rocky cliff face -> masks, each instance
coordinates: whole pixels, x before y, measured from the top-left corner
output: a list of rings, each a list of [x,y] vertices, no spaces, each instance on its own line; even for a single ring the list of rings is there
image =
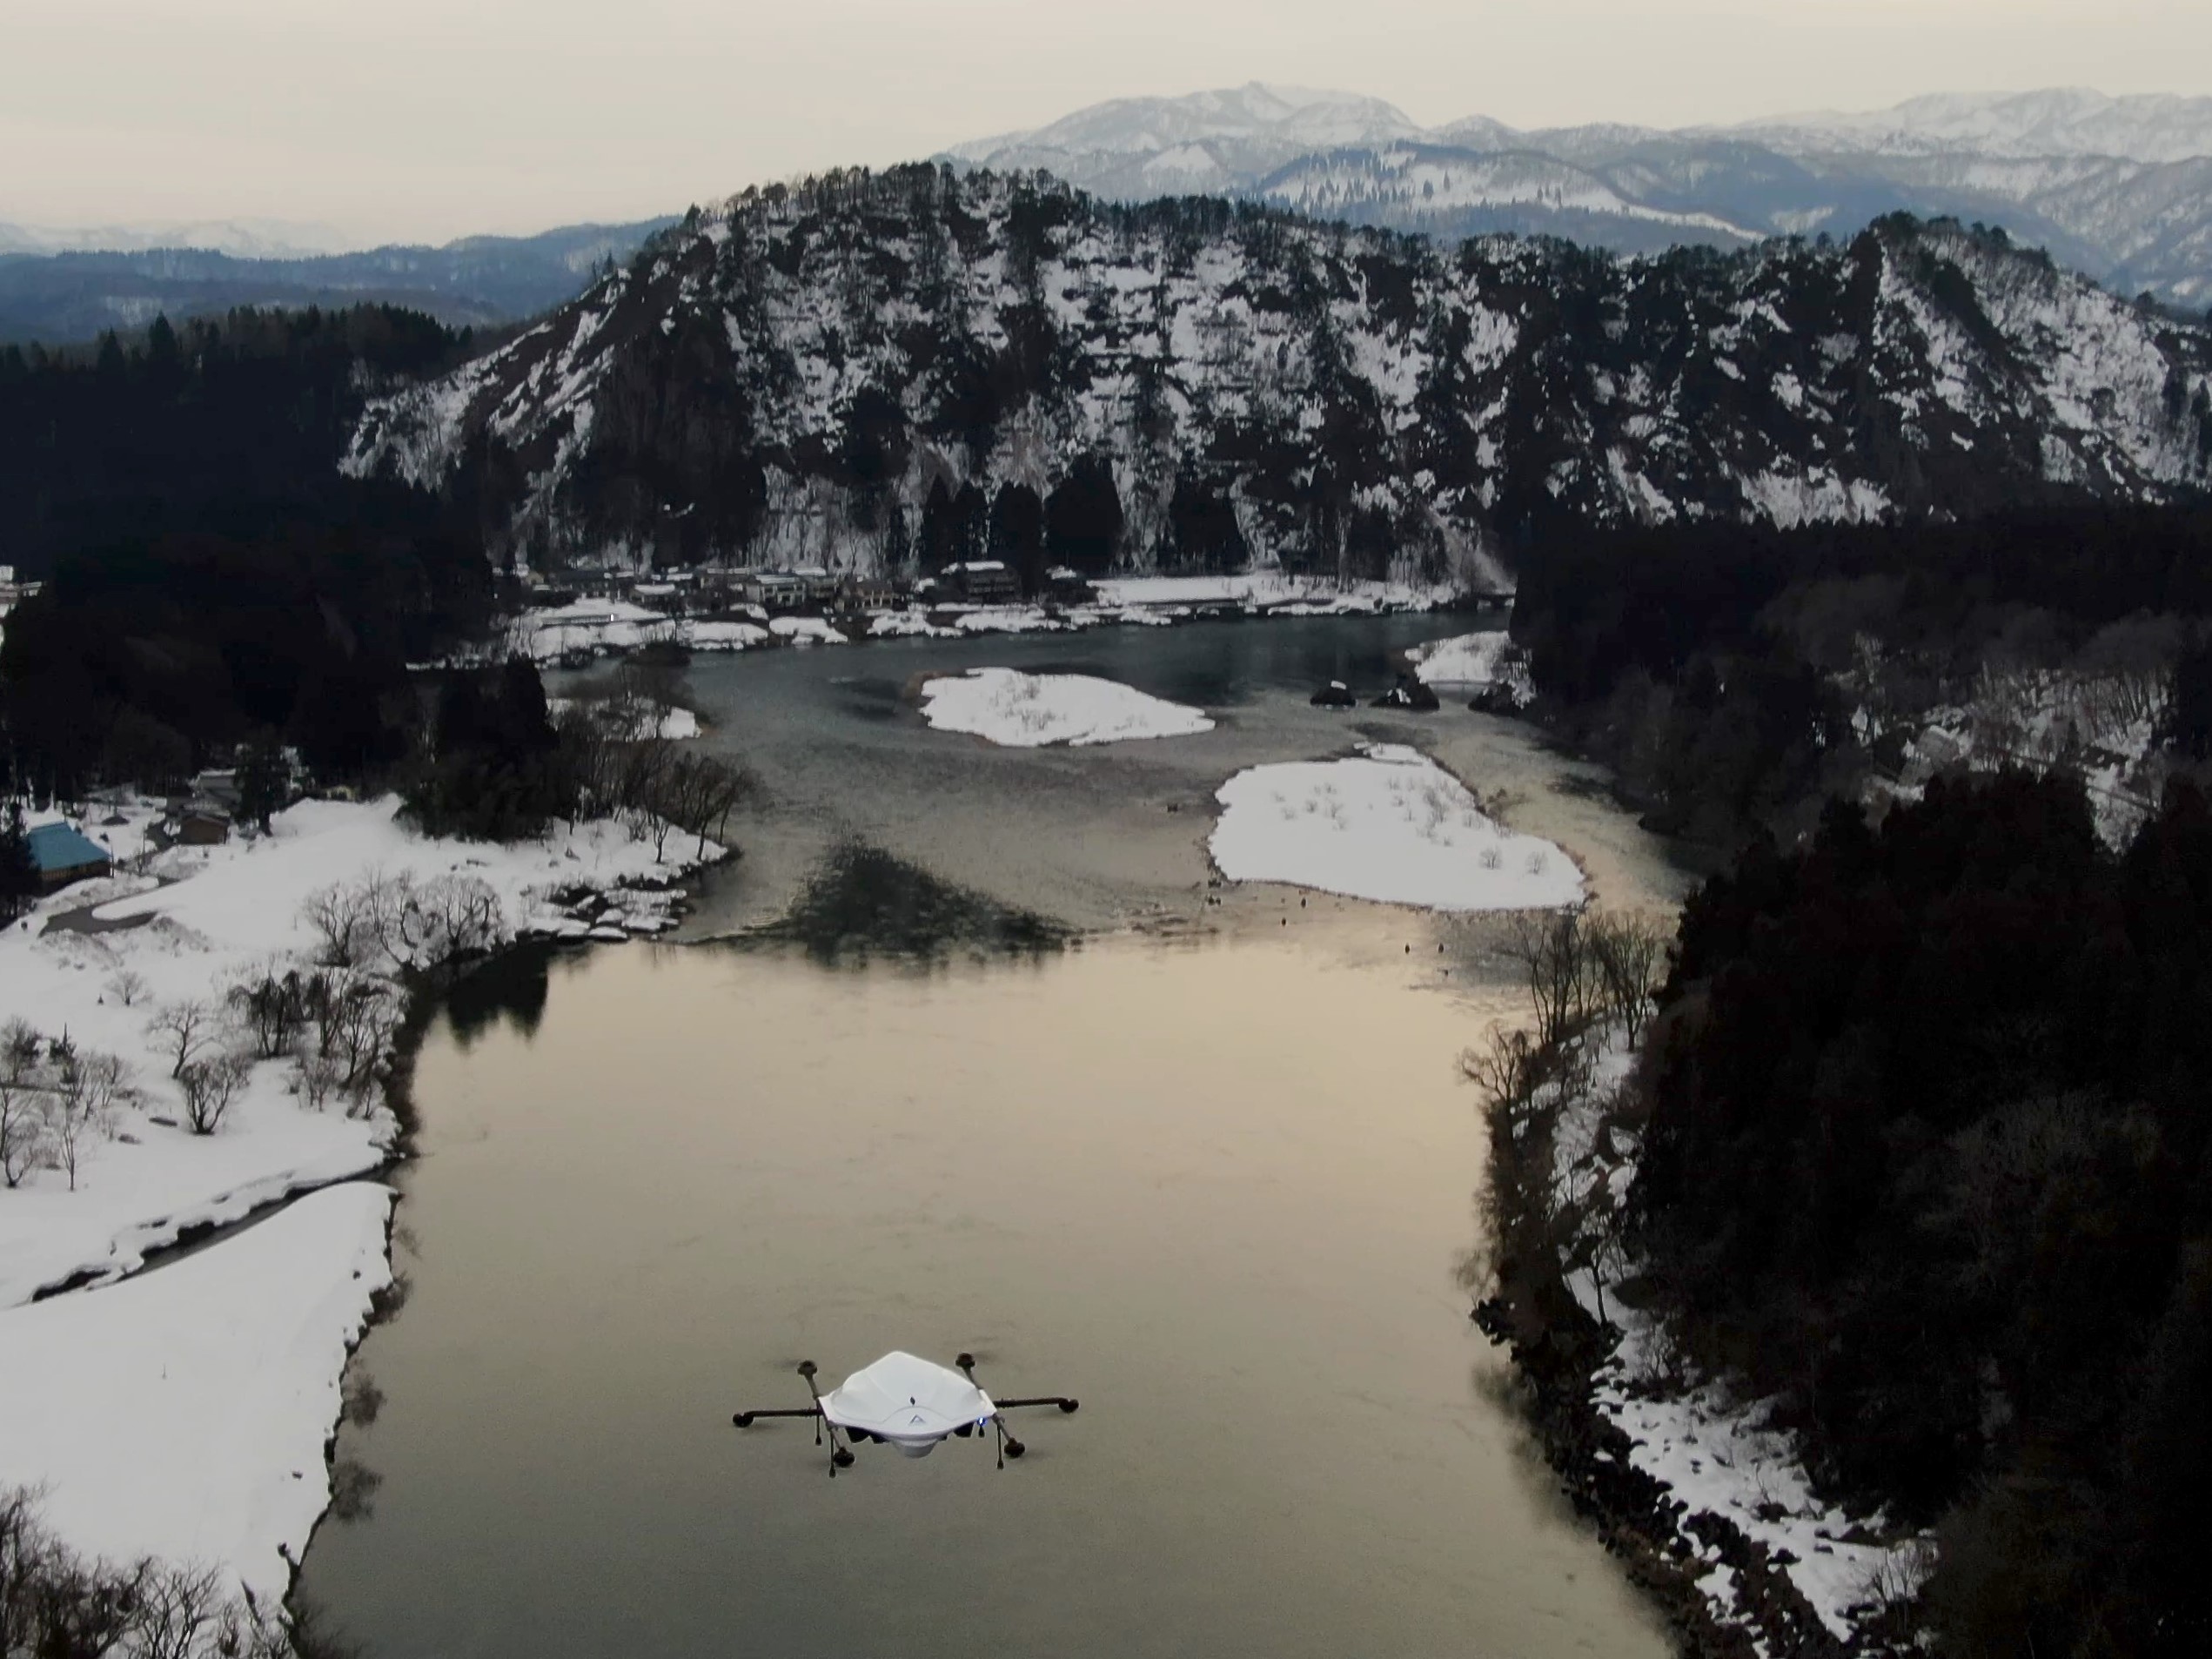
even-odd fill
[[[924,567],[975,553],[1149,571],[1260,564],[1351,575],[1497,580],[1527,540],[1579,526],[1714,515],[1776,522],[1967,514],[2041,496],[2163,500],[2212,483],[2212,337],[2115,298],[1994,237],[1892,219],[1833,249],[1773,242],[1727,256],[1697,248],[1625,260],[1553,242],[1492,238],[1448,247],[1203,199],[1109,207],[1038,176],[999,177],[921,166],[751,192],[657,238],[631,264],[507,346],[441,381],[372,405],[345,465],[477,492],[502,546],[529,556]]]

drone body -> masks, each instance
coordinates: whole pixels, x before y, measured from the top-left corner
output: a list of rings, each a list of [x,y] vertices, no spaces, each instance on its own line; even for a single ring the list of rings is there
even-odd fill
[[[797,1367],[814,1396],[814,1405],[808,1408],[744,1410],[734,1414],[733,1423],[742,1428],[764,1417],[805,1417],[817,1420],[817,1444],[825,1427],[831,1441],[830,1474],[855,1461],[851,1446],[871,1442],[891,1445],[909,1459],[926,1456],[947,1438],[966,1438],[989,1428],[998,1435],[1001,1468],[1007,1457],[1021,1458],[1026,1447],[1007,1433],[1002,1413],[1015,1408],[1052,1404],[1066,1414],[1077,1410],[1078,1401],[1061,1395],[995,1401],[973,1380],[973,1356],[960,1354],[957,1371],[896,1349],[850,1376],[827,1395],[814,1386],[817,1369],[810,1360]]]

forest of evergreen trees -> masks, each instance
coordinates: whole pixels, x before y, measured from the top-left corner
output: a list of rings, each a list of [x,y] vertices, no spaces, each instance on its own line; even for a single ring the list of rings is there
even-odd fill
[[[421,723],[406,666],[481,628],[489,617],[493,582],[478,526],[461,500],[342,479],[335,463],[362,401],[374,388],[446,369],[467,355],[473,340],[412,313],[366,306],[348,312],[242,312],[174,330],[163,318],[129,344],[113,333],[80,353],[0,348],[0,517],[19,579],[44,581],[44,591],[14,609],[0,651],[0,716],[5,729],[4,782],[17,792],[69,794],[103,780],[168,784],[260,737],[292,743],[320,776],[350,780],[398,761]]]
[[[2212,806],[2182,783],[2122,853],[2101,844],[2079,785],[2011,773],[1930,791],[1872,827],[1858,807],[1832,804],[1810,842],[1787,851],[1761,838],[1690,900],[1643,1065],[1646,1137],[1629,1215],[1657,1299],[1694,1359],[1774,1399],[1831,1493],[1939,1529],[1929,1604],[1947,1653],[2073,1658],[2212,1652]]]
[[[1525,551],[1512,625],[1548,713],[1565,735],[1612,766],[1621,789],[1656,828],[1726,851],[1755,827],[1801,830],[1825,794],[1850,791],[1867,765],[1839,680],[1876,653],[1882,674],[1921,676],[1927,688],[1891,687],[1901,697],[1969,678],[1993,652],[2024,666],[2065,668],[2100,632],[2162,618],[2180,661],[2153,665],[2176,676],[2169,735],[2191,756],[2212,744],[2212,666],[2204,659],[2202,625],[2212,615],[2212,507],[2046,507],[1945,523],[1814,526],[1789,530],[1712,521],[1541,541]]]

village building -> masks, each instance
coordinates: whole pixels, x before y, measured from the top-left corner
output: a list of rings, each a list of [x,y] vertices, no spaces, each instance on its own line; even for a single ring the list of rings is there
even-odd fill
[[[1020,583],[1016,574],[1005,563],[996,561],[973,561],[948,565],[938,575],[939,592],[948,597],[976,604],[1011,603],[1020,597]]]
[[[54,823],[30,828],[27,837],[32,862],[43,889],[49,892],[77,881],[104,877],[112,873],[113,863],[111,853],[66,823]]]
[[[235,811],[240,798],[237,772],[234,768],[203,769],[191,779],[192,802],[211,804],[226,811]]]
[[[1055,602],[1065,605],[1090,603],[1096,597],[1093,586],[1081,573],[1068,566],[1056,566],[1045,571],[1046,595]]]
[[[773,615],[788,613],[802,608],[808,601],[807,586],[801,579],[788,572],[759,571],[746,573],[737,588],[744,601]]]
[[[173,836],[176,842],[187,845],[215,845],[225,843],[230,838],[233,822],[231,813],[211,802],[196,802],[187,805],[175,816]]]
[[[887,609],[900,604],[906,596],[902,584],[887,575],[855,575],[847,577],[841,584],[838,602],[842,608],[865,611]]]

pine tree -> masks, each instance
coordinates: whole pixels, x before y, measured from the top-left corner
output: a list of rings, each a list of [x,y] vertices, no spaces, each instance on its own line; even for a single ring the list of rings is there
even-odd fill
[[[11,920],[38,894],[40,883],[30,850],[21,803],[10,803],[4,824],[0,824],[0,920]]]
[[[272,815],[290,803],[291,769],[275,736],[265,734],[246,746],[240,756],[236,777],[240,817],[265,832],[269,830]]]

